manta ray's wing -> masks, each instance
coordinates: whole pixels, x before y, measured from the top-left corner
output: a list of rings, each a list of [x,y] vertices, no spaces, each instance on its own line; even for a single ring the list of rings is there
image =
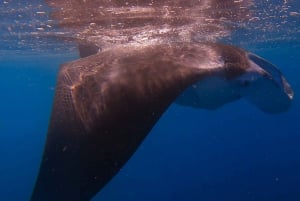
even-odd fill
[[[116,174],[137,148],[159,118],[169,105],[184,89],[214,70],[205,70],[197,68],[200,63],[193,63],[193,56],[201,54],[191,48],[189,52],[181,48],[171,48],[160,46],[155,48],[152,47],[130,51],[121,48],[104,52],[63,65],[59,74],[51,120],[49,127],[44,154],[41,164],[40,171],[32,197],[31,201],[88,201]]]

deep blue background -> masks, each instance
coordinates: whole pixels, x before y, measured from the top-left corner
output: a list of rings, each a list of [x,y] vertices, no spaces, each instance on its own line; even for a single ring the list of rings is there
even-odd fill
[[[174,201],[178,200],[229,201],[300,201],[300,104],[298,96],[300,89],[299,46],[290,44],[293,47],[256,49],[255,52],[279,66],[293,87],[296,95],[291,109],[286,113],[278,115],[265,114],[243,100],[229,104],[215,111],[197,110],[172,104],[136,153],[116,177],[92,201]],[[0,201],[28,201],[32,190],[37,173],[45,139],[54,90],[57,71],[60,63],[73,59],[76,55],[65,57],[36,57],[1,58],[0,75],[0,188]]]
[[[300,59],[299,16],[290,16],[289,11],[300,12],[299,0],[284,1],[280,0],[270,0],[268,1],[257,1],[261,20],[232,34],[232,42],[250,50],[279,66],[295,91],[295,97],[291,109],[284,114],[274,115],[265,114],[243,100],[229,104],[215,111],[197,110],[176,105],[171,105],[133,157],[114,179],[95,197],[94,201],[192,201],[196,200],[207,201],[300,201],[300,73]],[[10,6],[14,3],[22,8],[29,4],[34,4],[33,8],[22,18],[29,26],[34,19],[32,15],[44,0],[32,0],[25,3],[21,1],[11,1],[6,5],[1,2],[0,42],[0,201],[29,201],[37,174],[45,140],[59,64],[75,59],[78,55],[50,55],[14,56],[13,50],[19,42],[18,37],[5,41],[1,37],[10,34],[6,26],[15,25],[16,12],[9,12],[6,17],[5,12],[9,10],[6,6]],[[40,49],[44,48],[39,40],[27,39],[28,45],[23,51],[32,49],[34,41],[41,45]],[[288,10],[279,7],[287,2],[292,3]],[[3,50],[13,49],[8,57]],[[52,47],[45,39],[46,47]],[[266,17],[271,17],[271,25]],[[58,49],[66,45],[61,43]]]

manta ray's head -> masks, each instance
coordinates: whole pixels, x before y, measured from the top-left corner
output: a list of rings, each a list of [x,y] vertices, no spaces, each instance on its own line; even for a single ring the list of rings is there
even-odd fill
[[[247,100],[263,111],[269,113],[278,113],[286,111],[290,107],[293,96],[293,91],[288,83],[278,68],[264,59],[254,54],[232,46],[217,44],[219,45],[209,45],[208,48],[213,49],[215,57],[206,64],[201,68],[212,68],[209,63],[217,63],[214,68],[216,72],[211,73],[206,77],[184,91],[178,98],[176,102],[183,105],[199,108],[214,109],[233,101],[242,98]]]
[[[286,111],[290,106],[294,94],[292,89],[278,68],[264,59],[252,53],[247,53],[248,63],[248,67],[245,72],[238,76],[232,80],[233,87],[241,96],[247,100],[252,103],[260,109],[265,112],[272,113],[278,113]]]

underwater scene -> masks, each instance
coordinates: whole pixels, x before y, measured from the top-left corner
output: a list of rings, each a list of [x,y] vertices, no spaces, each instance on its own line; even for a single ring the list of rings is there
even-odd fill
[[[211,201],[300,201],[300,101],[298,96],[300,89],[300,0],[78,0],[2,0],[0,7],[0,201],[9,201]]]

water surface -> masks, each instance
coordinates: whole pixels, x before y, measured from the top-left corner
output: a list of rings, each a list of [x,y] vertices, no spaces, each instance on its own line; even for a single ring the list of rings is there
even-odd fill
[[[291,108],[288,112],[277,115],[265,114],[242,100],[225,106],[215,111],[196,110],[172,104],[136,153],[121,171],[93,200],[124,201],[142,200],[146,201],[191,200],[216,201],[300,201],[300,195],[300,102],[298,95],[300,88],[299,70],[300,56],[300,4],[297,0],[285,1],[273,0],[271,1],[255,1],[251,8],[253,12],[251,17],[236,23],[229,20],[225,29],[212,37],[193,38],[196,40],[213,39],[240,46],[264,57],[279,67],[294,89],[295,97]],[[56,21],[49,18],[52,8],[43,1],[37,0],[28,2],[7,0],[0,2],[0,13],[1,19],[0,28],[0,89],[1,93],[0,106],[0,201],[14,201],[29,200],[35,181],[44,144],[54,91],[57,72],[61,63],[79,58],[75,41],[69,39],[75,36],[71,29],[61,29]]]

